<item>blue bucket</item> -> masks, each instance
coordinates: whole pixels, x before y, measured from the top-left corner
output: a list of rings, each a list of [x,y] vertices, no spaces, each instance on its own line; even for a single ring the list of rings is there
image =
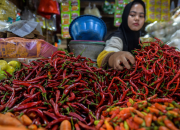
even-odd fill
[[[107,28],[106,25],[103,20],[95,16],[91,15],[82,15],[78,17],[72,21],[70,25],[69,30],[70,35],[73,40],[89,40],[102,41],[105,36],[107,32]]]

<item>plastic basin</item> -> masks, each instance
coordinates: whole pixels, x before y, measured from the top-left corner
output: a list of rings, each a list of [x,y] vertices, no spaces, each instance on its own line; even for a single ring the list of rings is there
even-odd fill
[[[81,40],[75,41],[77,40],[71,40],[69,44],[70,51],[73,52],[74,52],[75,56],[77,56],[82,53],[82,56],[85,57],[92,59],[90,60],[96,61],[98,56],[103,50],[105,46],[105,42],[103,41],[91,41]],[[84,53],[83,51],[84,49]]]
[[[105,36],[107,32],[107,28],[106,25],[103,20],[95,16],[91,15],[82,15],[78,17],[72,21],[70,25],[69,30],[70,35],[73,40],[87,40],[102,41]]]

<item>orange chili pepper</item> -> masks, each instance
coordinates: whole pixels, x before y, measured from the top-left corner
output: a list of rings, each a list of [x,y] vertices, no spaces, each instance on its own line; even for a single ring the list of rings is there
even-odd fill
[[[158,130],[170,130],[168,128],[164,126],[160,126]]]
[[[173,111],[168,111],[167,113],[171,114],[177,117],[179,114],[177,112]]]
[[[143,123],[143,119],[142,119],[136,115],[133,117],[133,121],[136,122],[136,123],[141,125]]]
[[[109,115],[114,115],[112,114],[116,113],[118,114],[120,111],[120,109],[118,108],[116,109],[115,109],[109,112]]]
[[[120,126],[116,126],[115,129],[116,130],[121,130]]]
[[[107,120],[105,120],[106,129],[109,130],[114,130],[112,126],[109,124]]]
[[[95,127],[97,129],[98,129],[103,125],[104,121],[104,120],[101,119]]]
[[[156,113],[154,114],[159,115],[159,111],[160,112],[158,109],[149,107],[147,108],[149,109],[151,113]]]
[[[50,71],[48,71],[49,80],[50,79],[52,79],[52,76]]]
[[[123,121],[130,117],[131,117],[131,113],[126,113],[122,115],[120,115],[120,117],[122,120]]]
[[[109,115],[108,114],[108,112],[106,111],[102,111],[102,115],[105,116]]]
[[[145,122],[147,127],[150,127],[152,122],[152,114],[148,113],[145,117]]]
[[[127,130],[124,128],[124,124],[122,123],[120,123],[120,129],[123,130]]]
[[[129,102],[127,102],[127,106],[130,107],[133,105]]]
[[[157,118],[154,114],[152,118],[153,121],[157,121]]]
[[[167,113],[166,109],[166,106],[164,105],[158,104],[160,103],[155,103],[155,107],[159,110],[165,113],[166,111]]]
[[[119,114],[122,115],[126,113],[134,112],[132,111],[135,110],[133,107],[129,107],[127,108],[126,108],[122,110],[121,110]]]
[[[99,130],[105,130],[102,126]]]
[[[138,129],[139,128],[139,124],[138,124],[134,122],[132,117],[128,118],[130,119],[126,119],[126,121],[128,125],[131,129]]]
[[[111,119],[113,119],[114,117],[116,117],[117,114],[120,112],[120,109],[119,108],[113,111],[109,112],[109,115],[111,115]],[[110,113],[111,113],[111,114]]]
[[[146,116],[139,111],[137,110],[132,111],[134,112],[140,117],[144,119],[145,117]]]
[[[174,111],[180,113],[180,109],[179,108],[175,108],[171,111]]]
[[[140,128],[137,130],[146,130],[146,128]]]
[[[164,102],[164,105],[168,107],[169,105],[169,103],[168,102]]]
[[[167,127],[172,130],[179,130],[170,120],[166,118],[165,120],[164,118],[164,122]]]

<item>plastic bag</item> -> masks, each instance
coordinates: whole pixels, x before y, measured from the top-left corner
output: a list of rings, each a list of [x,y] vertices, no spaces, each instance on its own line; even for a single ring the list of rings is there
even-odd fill
[[[180,30],[177,30],[173,35],[172,33],[171,40],[176,39],[180,39]]]
[[[166,34],[165,29],[159,29],[161,30],[157,30],[155,31],[150,33],[152,36],[157,37],[164,37]]]
[[[0,58],[23,58],[40,57],[50,57],[53,53],[53,52],[57,51],[57,48],[43,40],[39,39],[27,39],[16,37],[12,37],[10,38],[1,38],[0,41]]]
[[[177,49],[175,50],[180,51],[180,46],[179,42],[180,44],[180,39],[178,38],[176,38],[172,40],[167,43],[167,45],[171,46],[172,47],[176,47]]]
[[[97,7],[96,8],[96,3],[95,5],[94,3],[93,8],[91,11],[91,15],[94,15],[100,18],[102,17],[100,14],[100,13]]]
[[[36,17],[35,14],[33,14],[26,6],[24,11],[23,11],[21,16],[22,20],[26,20],[35,22],[36,21]]]
[[[88,14],[91,15],[91,3],[89,3],[89,5],[85,8],[84,13],[84,14]]]

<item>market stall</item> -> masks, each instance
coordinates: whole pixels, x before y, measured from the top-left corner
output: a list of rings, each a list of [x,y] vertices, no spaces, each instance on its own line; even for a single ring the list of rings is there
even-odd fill
[[[141,37],[140,44],[141,48],[133,50],[133,55],[136,61],[134,65],[131,65],[131,69],[116,70],[111,68],[104,69],[97,67],[96,59],[99,53],[103,50],[105,43],[103,40],[108,31],[106,24],[101,18],[93,15],[80,15],[80,1],[76,1],[69,5],[69,2],[63,2],[59,0],[61,9],[62,34],[61,38],[71,38],[69,43],[71,50],[56,47],[47,41],[47,37],[43,34],[42,27],[37,21],[23,20],[15,21],[11,24],[6,21],[2,21],[0,32],[0,123],[0,130],[95,130],[180,130],[180,51],[175,47],[179,47],[178,36],[179,30],[178,9],[171,19],[172,20],[152,22],[144,28],[148,34]],[[121,20],[117,19],[121,16],[118,9],[123,8],[129,1],[119,2],[114,5],[118,7],[114,11],[115,20],[113,25],[116,26],[120,24]],[[59,13],[57,8],[53,14],[43,10],[43,6],[38,8],[41,15],[45,19]],[[162,30],[171,30],[172,37],[165,41],[162,38],[167,38],[170,33]],[[106,12],[108,4],[107,3],[103,7]],[[109,7],[109,11],[114,9]],[[149,21],[153,19],[148,17]]]

